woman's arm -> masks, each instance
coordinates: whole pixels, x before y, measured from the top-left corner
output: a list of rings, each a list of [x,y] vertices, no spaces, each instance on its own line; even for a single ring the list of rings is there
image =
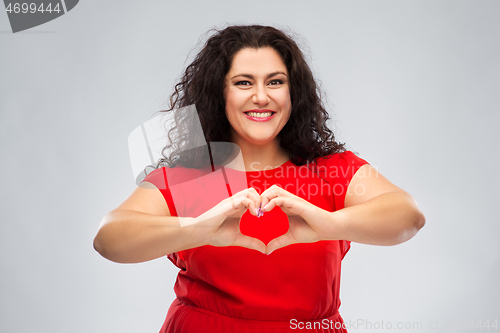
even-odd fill
[[[390,182],[368,164],[361,167],[356,173],[349,184],[345,200],[345,208],[332,212],[322,209],[276,185],[272,186],[262,193],[262,211],[267,212],[278,206],[287,214],[289,221],[289,229],[287,233],[269,242],[267,248],[268,254],[277,249],[296,243],[307,243],[325,240],[346,240],[375,245],[395,245],[411,239],[425,223],[424,216],[411,196]]]
[[[366,164],[357,171],[349,184],[345,200],[345,208],[331,213],[331,220],[334,227],[332,231],[336,239],[343,239],[373,245],[395,245],[411,239],[425,224],[425,217],[413,198],[407,193],[389,181],[370,165]]]
[[[250,207],[252,215],[256,215],[255,208],[255,202],[260,202],[260,198],[257,192],[252,188],[241,191],[226,199],[205,213],[195,218],[177,217],[170,216],[170,212],[161,192],[152,184],[145,182],[133,192],[129,198],[103,218],[100,228],[94,239],[94,248],[104,257],[112,261],[120,263],[134,263],[147,261],[180,251],[205,245],[222,246],[240,246],[256,250],[265,253],[265,245],[261,241],[241,234],[239,228],[239,222],[242,214]]]
[[[122,204],[103,218],[97,234],[94,239],[94,248],[104,257],[112,261],[122,263],[136,263],[151,260],[178,251],[202,245],[189,228],[181,228],[178,217],[171,216],[167,205],[161,193],[158,189],[138,187]]]

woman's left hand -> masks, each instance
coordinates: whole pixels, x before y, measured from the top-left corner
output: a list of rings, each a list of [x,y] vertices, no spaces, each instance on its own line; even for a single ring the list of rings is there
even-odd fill
[[[268,255],[275,250],[296,243],[311,243],[327,239],[326,237],[331,231],[331,225],[329,217],[330,213],[310,203],[306,200],[291,193],[276,185],[273,185],[261,194],[262,202],[262,212],[269,212],[277,206],[288,216],[289,224],[288,232],[270,241],[267,246],[267,253]]]

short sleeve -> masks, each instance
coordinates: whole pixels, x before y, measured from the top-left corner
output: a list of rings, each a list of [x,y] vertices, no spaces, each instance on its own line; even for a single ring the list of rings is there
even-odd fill
[[[166,167],[156,169],[151,172],[144,178],[142,182],[148,182],[156,186],[163,196],[168,206],[171,216],[178,216],[168,184],[167,169]],[[176,266],[181,269],[185,269],[185,266],[183,262],[183,256],[182,251],[178,252],[172,253],[167,256],[170,261]]]
[[[154,170],[147,175],[142,182],[148,182],[156,186],[160,191],[165,199],[169,209],[171,216],[178,216],[168,184],[167,168],[163,167],[164,168],[159,168]]]
[[[351,151],[347,151],[342,153],[337,154],[337,160],[335,166],[332,170],[334,177],[329,179],[333,179],[333,192],[335,203],[336,210],[343,209],[348,187],[353,177],[359,169],[362,166],[369,163],[367,161],[357,156]]]
[[[148,182],[156,186],[163,196],[168,206],[171,216],[190,217],[196,217],[204,213],[216,205],[224,199],[229,198],[228,188],[221,171],[211,172],[211,169],[201,168],[203,169],[188,168],[176,166],[172,168],[165,167],[159,168],[151,172],[144,178],[143,182]],[[178,259],[184,260],[186,251],[178,251],[180,252],[169,255],[169,258],[177,267],[182,268],[182,263]]]
[[[344,208],[344,204],[349,184],[353,177],[362,165],[370,164],[365,160],[357,156],[352,151],[347,151],[335,154],[329,158],[325,158],[327,175],[325,175],[329,181],[332,191],[335,208],[336,211]],[[339,240],[342,260],[348,251],[349,251],[351,242],[347,240]]]

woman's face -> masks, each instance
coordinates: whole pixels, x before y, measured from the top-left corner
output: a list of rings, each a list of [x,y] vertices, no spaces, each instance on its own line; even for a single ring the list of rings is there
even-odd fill
[[[273,141],[289,119],[292,107],[291,102],[287,69],[280,56],[273,48],[266,47],[257,49],[247,48],[241,50],[235,54],[231,67],[225,78],[224,94],[226,105],[226,116],[232,127],[232,141],[238,145],[245,144],[262,145]]]

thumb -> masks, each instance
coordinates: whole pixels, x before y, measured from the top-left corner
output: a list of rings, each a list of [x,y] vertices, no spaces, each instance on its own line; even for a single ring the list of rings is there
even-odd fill
[[[280,236],[270,241],[267,246],[267,255],[269,255],[274,251],[292,244],[297,243],[293,238],[290,233],[286,233],[286,234]]]
[[[254,250],[256,250],[264,254],[266,254],[266,245],[261,241],[259,239],[248,236],[241,234],[240,234],[233,243],[232,245],[235,246],[239,246]]]

